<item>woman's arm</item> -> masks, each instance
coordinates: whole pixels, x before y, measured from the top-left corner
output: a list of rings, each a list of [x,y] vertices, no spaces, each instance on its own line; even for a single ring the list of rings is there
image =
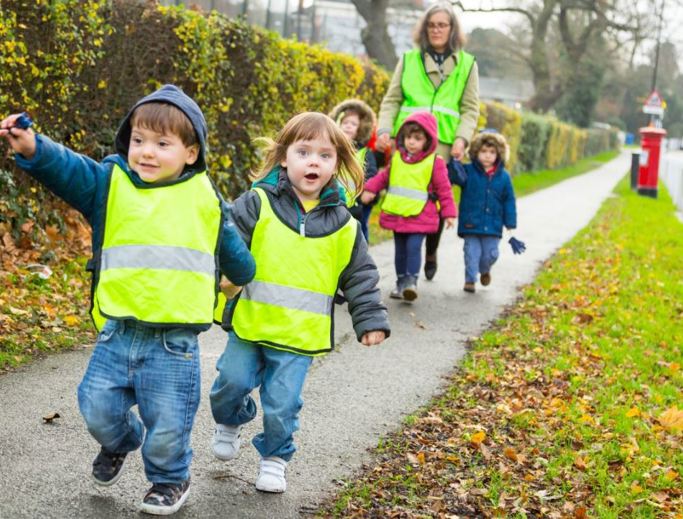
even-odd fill
[[[465,144],[469,143],[478,126],[478,121],[480,113],[479,84],[478,67],[475,60],[470,71],[470,75],[461,99],[460,108],[461,121],[456,134],[456,139],[461,138],[465,140]]]
[[[384,97],[381,104],[378,119],[378,137],[386,133],[391,134],[393,131],[393,126],[402,104],[404,100],[401,84],[403,69],[403,57],[401,57],[398,62],[391,79],[390,84]]]

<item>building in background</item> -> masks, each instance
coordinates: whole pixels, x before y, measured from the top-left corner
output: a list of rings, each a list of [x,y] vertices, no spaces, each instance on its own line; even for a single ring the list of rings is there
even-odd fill
[[[533,81],[529,80],[511,79],[479,76],[479,96],[482,101],[494,101],[502,103],[519,110],[532,98],[535,92]]]

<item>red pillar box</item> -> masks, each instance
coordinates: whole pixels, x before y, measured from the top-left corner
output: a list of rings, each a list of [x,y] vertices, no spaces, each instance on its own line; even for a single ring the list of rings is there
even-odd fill
[[[656,198],[657,194],[658,174],[660,158],[660,153],[662,141],[667,132],[663,128],[648,127],[640,128],[642,152],[640,158],[638,181],[637,190],[639,194]]]

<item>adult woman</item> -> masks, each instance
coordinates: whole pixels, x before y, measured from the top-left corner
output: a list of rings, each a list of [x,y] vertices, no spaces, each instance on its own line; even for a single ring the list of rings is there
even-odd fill
[[[474,57],[462,50],[464,39],[458,19],[449,3],[436,3],[427,9],[416,28],[415,41],[417,48],[405,53],[397,65],[389,87],[380,107],[377,147],[380,151],[385,149],[405,118],[413,112],[423,110],[432,112],[437,117],[439,145],[436,152],[448,162],[452,156],[459,160],[463,158],[466,146],[476,129],[479,116],[479,95],[478,70]],[[438,233],[427,236],[426,244],[425,273],[427,279],[432,279],[437,268],[436,253],[443,226],[441,220]]]

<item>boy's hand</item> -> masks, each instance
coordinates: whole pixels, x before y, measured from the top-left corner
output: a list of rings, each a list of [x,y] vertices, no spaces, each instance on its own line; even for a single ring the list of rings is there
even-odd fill
[[[385,331],[374,331],[368,332],[363,335],[361,339],[362,344],[366,346],[370,346],[377,345],[384,341],[386,337]]]
[[[368,191],[364,191],[361,195],[360,199],[362,203],[367,205],[371,202],[376,198],[376,194]]]
[[[22,155],[27,159],[32,159],[35,153],[36,145],[35,134],[30,128],[22,129],[16,126],[17,120],[22,114],[13,114],[6,118],[0,122],[0,137],[6,138],[14,151]]]
[[[455,225],[456,218],[452,217],[450,217],[445,219],[445,223],[446,229],[450,229],[454,227]]]
[[[460,161],[464,158],[466,143],[464,139],[458,136],[453,144],[451,150],[451,156],[457,160]]]
[[[228,280],[225,276],[222,276],[220,282],[219,286],[221,290],[225,296],[227,300],[231,300],[241,291],[242,287],[235,285]]]

